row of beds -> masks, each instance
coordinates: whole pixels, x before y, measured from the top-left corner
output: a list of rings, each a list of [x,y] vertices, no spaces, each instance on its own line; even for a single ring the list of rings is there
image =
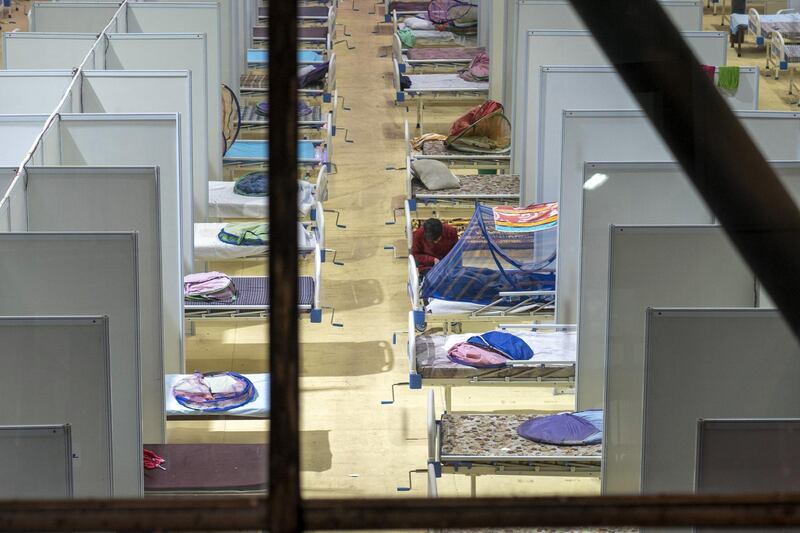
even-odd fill
[[[323,80],[300,90],[300,97],[312,110],[298,122],[302,138],[298,146],[299,173],[311,187],[303,187],[299,204],[298,243],[301,257],[308,259],[313,273],[299,278],[298,310],[313,322],[322,321],[321,288],[321,264],[326,260],[324,202],[327,198],[329,174],[332,170],[331,153],[337,110],[334,43],[336,3],[308,1],[299,7],[301,25],[299,29],[300,63],[308,66],[328,62],[328,72]],[[268,451],[265,444],[146,444],[145,448],[166,459],[167,469],[144,470],[145,493],[172,494],[256,494],[266,492]],[[216,236],[228,220],[268,218],[269,208],[265,198],[238,195],[233,192],[234,181],[209,182],[209,217],[219,221],[195,224],[194,247],[196,261],[204,263],[248,260],[265,261],[269,252],[268,247],[238,246],[222,243]],[[268,26],[268,5],[259,7],[259,23],[253,30],[253,48],[248,50],[248,72],[242,76],[240,89],[242,96],[240,127],[244,136],[260,136],[269,126],[267,117],[257,112],[256,106],[267,96]],[[266,319],[269,314],[269,282],[265,276],[232,276],[240,297],[233,303],[184,301],[185,319],[190,322],[212,320]],[[264,420],[270,417],[270,375],[266,373],[244,374],[254,385],[256,393],[252,402],[221,413],[205,413],[182,406],[173,395],[173,387],[187,374],[169,374],[165,376],[165,413],[167,421],[232,420],[239,419]],[[250,172],[269,169],[269,143],[263,140],[237,139],[224,155],[224,169],[226,176],[233,179]]]
[[[745,35],[750,36],[756,47],[764,47],[766,54],[766,69],[768,73],[778,80],[781,71],[789,71],[788,90],[789,94],[794,94],[799,88],[795,82],[795,72],[800,64],[800,13],[795,9],[783,9],[774,14],[761,14],[754,8],[750,8],[746,14],[729,14],[731,48],[736,47],[738,57],[742,56],[742,46],[745,40]]]
[[[408,381],[401,384],[413,390],[436,386],[444,388],[444,413],[437,419],[433,389],[428,391],[427,428],[427,469],[429,497],[437,497],[437,478],[446,473],[470,475],[473,496],[478,475],[511,474],[600,475],[601,446],[555,446],[539,444],[520,437],[516,428],[531,415],[454,413],[452,407],[453,387],[506,384],[552,387],[557,392],[570,391],[574,386],[576,359],[576,326],[552,324],[553,310],[551,305],[535,304],[542,294],[507,293],[489,305],[444,301],[423,301],[417,266],[411,253],[413,231],[427,218],[434,216],[459,227],[467,223],[476,203],[518,205],[520,201],[520,176],[509,174],[510,158],[508,154],[466,153],[449,150],[440,140],[414,145],[411,125],[404,123],[404,141],[406,149],[406,197],[403,208],[405,232],[408,249],[408,289],[412,310],[408,315],[407,340]],[[422,129],[422,105],[450,98],[466,103],[473,99],[484,100],[488,94],[488,84],[465,82],[456,74],[482,50],[466,42],[439,43],[412,49],[404,48],[396,32],[405,16],[418,16],[427,2],[387,2],[386,21],[394,24],[392,55],[398,104],[412,98],[418,102],[418,129]],[[450,362],[447,353],[450,346],[471,336],[461,331],[485,331],[494,328],[535,339],[538,354],[528,361],[516,361],[502,368],[478,369]],[[460,188],[429,191],[412,173],[412,162],[424,159],[433,159],[444,163],[459,176]],[[411,78],[411,89],[400,89],[400,75]]]

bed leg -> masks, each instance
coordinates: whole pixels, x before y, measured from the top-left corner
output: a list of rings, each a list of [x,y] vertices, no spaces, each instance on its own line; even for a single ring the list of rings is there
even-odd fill
[[[423,107],[423,103],[421,99],[419,101],[418,99],[417,114],[417,122],[416,127],[421,130],[422,122]],[[422,131],[419,132],[422,133]]]
[[[444,387],[445,397],[445,412],[452,412],[452,387],[447,385]]]
[[[470,497],[474,498],[477,497],[477,476],[475,475],[470,475]]]
[[[186,335],[191,337],[196,336],[196,325],[194,321],[189,321],[188,323],[188,327],[186,333]]]

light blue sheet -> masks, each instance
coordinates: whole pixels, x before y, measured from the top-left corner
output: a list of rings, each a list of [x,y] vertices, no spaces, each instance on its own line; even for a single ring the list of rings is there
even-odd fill
[[[323,63],[325,60],[322,53],[311,50],[298,50],[298,55],[297,59],[299,63],[304,64]],[[247,53],[247,60],[248,64],[260,64],[267,65],[269,56],[267,50],[249,49]]]
[[[742,27],[747,28],[749,24],[749,20],[747,14],[731,14],[730,25],[730,29],[731,33],[736,34],[739,28]]]
[[[265,161],[269,159],[269,146],[268,141],[246,141],[238,140],[233,144],[224,157],[224,161],[259,160]],[[317,142],[301,141],[298,144],[298,159],[302,161],[309,161],[313,162],[321,160],[321,156],[317,152],[316,147],[323,143],[321,141]]]

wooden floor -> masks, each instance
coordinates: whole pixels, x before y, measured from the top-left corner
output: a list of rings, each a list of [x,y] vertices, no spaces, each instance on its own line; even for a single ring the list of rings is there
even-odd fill
[[[425,477],[414,473],[412,492],[397,492],[395,487],[408,484],[408,471],[426,467],[425,392],[399,387],[394,405],[381,405],[381,400],[391,398],[391,384],[408,380],[404,333],[398,336],[398,345],[392,345],[393,334],[406,328],[409,301],[406,291],[406,264],[384,249],[387,244],[403,249],[402,225],[385,225],[404,197],[403,172],[385,168],[403,166],[402,121],[415,115],[393,104],[390,58],[384,56],[390,44],[389,28],[384,25],[379,33],[374,33],[377,15],[369,13],[373,0],[356,0],[357,12],[351,10],[351,1],[343,2],[339,11],[339,37],[347,30],[353,50],[337,44],[338,90],[349,110],[340,112],[335,148],[337,171],[331,178],[330,199],[325,208],[338,210],[347,229],[337,229],[329,222],[328,240],[345,266],[323,265],[323,304],[335,307],[335,321],[344,324],[343,329],[330,326],[331,310],[326,310],[323,324],[302,324],[302,431],[304,495],[311,497],[425,496]],[[268,342],[265,325],[201,326],[187,341],[188,370],[268,371],[264,357]],[[487,411],[537,410],[541,412],[572,409],[572,396],[555,396],[547,389],[492,387],[455,391],[455,409],[472,408]],[[491,476],[477,481],[480,495],[552,494],[598,494],[599,480],[577,478]],[[171,442],[259,442],[265,440],[268,423],[240,421],[204,423],[169,423],[168,437]],[[762,76],[760,88],[761,109],[797,110],[794,99],[788,96],[785,77],[777,82]],[[468,496],[470,483],[465,476],[444,476],[438,484],[443,495]],[[740,59],[731,51],[729,64],[764,66],[764,52],[749,45]],[[428,110],[427,121],[446,125],[464,109]],[[263,265],[225,265],[229,274],[262,273]],[[3,20],[2,31],[26,30],[26,22],[17,11],[14,24]],[[719,30],[719,17],[705,16],[706,30]],[[345,128],[354,143],[345,143]]]

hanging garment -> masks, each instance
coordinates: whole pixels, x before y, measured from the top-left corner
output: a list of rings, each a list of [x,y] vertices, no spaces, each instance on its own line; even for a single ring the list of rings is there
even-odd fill
[[[711,65],[701,65],[701,67],[706,75],[707,75],[712,82],[714,81],[716,71],[716,67]]]
[[[538,204],[525,207],[499,206],[493,207],[493,212],[496,231],[511,232],[537,232],[557,226],[558,220],[558,202]]]
[[[597,444],[602,442],[603,421],[603,410],[590,410],[587,411],[535,417],[525,422],[518,427],[517,432],[521,437],[540,443],[556,445],[571,445],[576,446]]]
[[[722,89],[731,91],[735,91],[738,89],[740,78],[740,68],[737,66],[721,66],[719,70],[718,86]]]

